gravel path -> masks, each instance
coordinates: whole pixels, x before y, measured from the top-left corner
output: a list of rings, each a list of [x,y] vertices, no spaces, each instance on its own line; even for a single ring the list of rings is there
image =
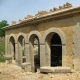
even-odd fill
[[[49,74],[51,73],[47,74],[35,73],[27,72],[23,72],[20,67],[17,66],[12,64],[0,63],[0,80],[80,80],[80,72],[66,73],[59,73]]]

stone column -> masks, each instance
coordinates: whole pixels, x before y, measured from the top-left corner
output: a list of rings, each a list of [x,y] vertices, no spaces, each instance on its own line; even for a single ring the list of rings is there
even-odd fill
[[[11,47],[9,42],[8,45],[7,52],[8,50],[7,56],[11,56]]]
[[[26,62],[30,62],[29,59],[29,43],[25,43],[25,52],[26,58]]]
[[[16,65],[18,65],[18,43],[15,43],[15,55]]]
[[[10,49],[10,55],[12,58],[13,61],[14,50],[13,49],[13,45],[10,41],[9,51]]]
[[[6,57],[6,63],[12,63],[11,49],[10,44],[11,43],[6,44],[8,45],[6,48],[7,52],[6,55],[5,59]]]
[[[38,57],[40,61],[40,43],[38,39]]]
[[[75,24],[73,29],[74,35],[73,41],[74,45],[73,53],[74,55],[73,66],[74,64],[74,69],[80,71],[80,17],[78,15],[77,17],[73,17],[74,22]]]
[[[18,45],[18,65],[21,66],[23,60],[22,59],[23,55],[22,57],[22,46],[19,42]]]
[[[51,66],[51,52],[50,47],[50,43],[51,42],[47,41],[45,43],[45,66]]]
[[[41,67],[45,66],[45,44],[40,44],[40,67]]]
[[[8,55],[8,45],[9,43],[7,42],[7,36],[5,35],[5,56],[7,56]],[[5,33],[6,34],[6,33]]]
[[[33,43],[29,42],[29,58],[31,65],[31,71],[34,72],[35,71],[34,58],[34,52]]]
[[[62,66],[65,67],[66,65],[66,46],[64,45],[62,45]]]
[[[31,68],[30,58],[28,57],[30,57],[29,54],[29,43],[25,43],[24,49],[25,51],[26,58],[26,62],[21,64],[21,67],[23,71],[29,72],[33,71]]]

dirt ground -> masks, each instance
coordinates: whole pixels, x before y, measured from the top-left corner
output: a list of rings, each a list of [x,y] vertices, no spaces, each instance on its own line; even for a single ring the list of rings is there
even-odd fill
[[[55,73],[51,74],[51,73],[46,74],[38,73],[39,72],[35,73],[27,72],[23,72],[21,68],[17,66],[12,64],[0,63],[0,80],[80,80],[80,72],[75,72],[75,71],[72,73]]]

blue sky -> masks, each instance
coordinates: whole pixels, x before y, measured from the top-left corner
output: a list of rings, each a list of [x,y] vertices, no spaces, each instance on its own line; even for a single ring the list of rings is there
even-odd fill
[[[74,7],[75,6],[80,5],[80,0],[0,0],[0,21],[5,20],[7,20],[10,25],[13,19],[14,20],[18,22],[19,19],[23,19],[25,17],[30,14],[31,15],[37,14],[38,11],[45,10],[49,11],[51,8],[58,7],[61,5],[65,4],[67,2],[71,3]]]

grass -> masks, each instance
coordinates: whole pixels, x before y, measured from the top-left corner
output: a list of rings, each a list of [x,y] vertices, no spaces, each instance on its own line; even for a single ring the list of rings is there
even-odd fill
[[[0,42],[0,62],[5,62],[5,57],[4,59],[5,51],[5,42]]]

